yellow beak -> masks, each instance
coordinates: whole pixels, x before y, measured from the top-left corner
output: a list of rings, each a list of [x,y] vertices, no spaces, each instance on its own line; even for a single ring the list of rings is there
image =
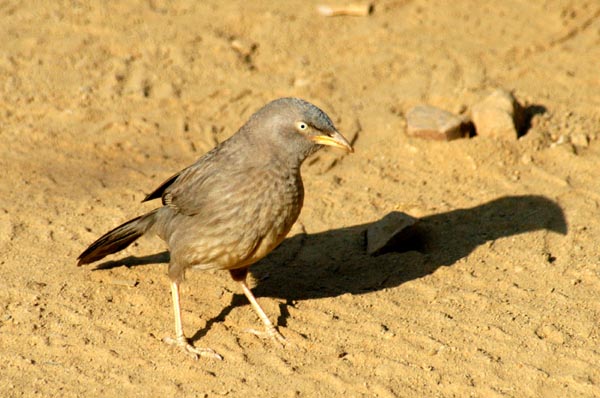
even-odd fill
[[[348,141],[338,132],[334,131],[331,135],[322,135],[312,136],[308,138],[317,144],[331,146],[343,149],[349,152],[353,152],[354,151],[352,147]]]

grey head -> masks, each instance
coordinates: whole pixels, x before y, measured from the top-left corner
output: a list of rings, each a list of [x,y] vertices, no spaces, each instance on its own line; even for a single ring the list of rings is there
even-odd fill
[[[301,162],[308,156],[324,146],[333,146],[352,152],[353,150],[350,144],[337,130],[328,115],[316,106],[304,100],[297,98],[280,98],[269,103],[252,115],[248,121],[237,134],[246,136],[255,146],[259,146],[280,157],[287,157],[290,161]]]

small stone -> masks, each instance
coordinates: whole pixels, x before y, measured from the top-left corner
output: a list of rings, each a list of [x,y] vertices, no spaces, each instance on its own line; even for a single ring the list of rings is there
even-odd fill
[[[576,146],[579,147],[588,147],[589,143],[589,139],[587,135],[584,133],[575,133],[577,134],[573,134],[570,138],[571,143]]]
[[[521,162],[525,165],[528,165],[532,163],[533,161],[533,157],[529,154],[523,154],[521,158]]]
[[[425,105],[421,105],[413,108],[408,111],[406,115],[407,129],[407,134],[411,136],[428,139],[437,140],[443,140],[448,141],[464,137],[467,131],[463,127],[463,120],[454,114],[436,107]]]
[[[372,4],[368,3],[364,3],[360,4],[352,4],[339,6],[323,5],[317,5],[317,11],[320,15],[328,17],[337,16],[368,16],[373,10]]]
[[[552,324],[544,324],[539,327],[535,330],[535,334],[539,339],[547,341],[551,343],[561,345],[566,341],[566,337],[564,333],[558,328]]]
[[[132,288],[137,286],[139,282],[136,280],[117,279],[113,279],[110,283],[113,285],[128,287],[130,287]]]
[[[256,43],[243,40],[239,39],[233,39],[230,43],[231,47],[238,55],[239,59],[251,69],[255,69],[253,62],[253,58],[258,48],[258,44]]]
[[[472,120],[478,135],[504,139],[509,140],[514,140],[518,138],[518,132],[521,127],[523,118],[522,113],[522,108],[511,93],[503,90],[496,90],[482,101],[473,106],[471,112]]]
[[[237,38],[232,40],[230,44],[233,50],[237,52],[240,56],[246,58],[251,56],[255,52],[258,47],[256,43],[251,42]]]
[[[392,242],[409,238],[414,232],[413,227],[419,220],[405,213],[394,211],[385,216],[380,220],[373,223],[367,228],[367,251],[369,256],[378,253]]]
[[[307,78],[295,78],[293,81],[293,86],[296,87],[305,87],[310,85],[311,84],[311,80]]]

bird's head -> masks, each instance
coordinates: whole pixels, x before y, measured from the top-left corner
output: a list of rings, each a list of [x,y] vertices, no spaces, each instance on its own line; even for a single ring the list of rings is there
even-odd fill
[[[328,115],[317,107],[306,101],[296,98],[282,98],[270,102],[254,114],[243,129],[250,134],[253,141],[267,145],[278,153],[296,157],[302,162],[308,156],[324,146],[331,146],[343,149],[349,152],[353,152],[352,146],[337,130]]]

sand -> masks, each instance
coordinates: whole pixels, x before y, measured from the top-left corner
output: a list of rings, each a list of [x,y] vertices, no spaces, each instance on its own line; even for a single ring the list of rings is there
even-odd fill
[[[145,396],[204,397],[600,397],[600,4],[596,1],[376,1],[369,17],[323,17],[316,12],[317,1],[206,2],[153,0],[112,2],[0,2],[0,285],[0,390],[3,397],[132,397]],[[226,272],[191,272],[183,286],[184,328],[196,345],[215,348],[225,359],[195,361],[160,341],[174,332],[164,243],[155,237],[146,238],[98,266],[75,267],[78,254],[103,232],[158,205],[140,202],[154,187],[236,131],[249,115],[271,99],[296,95],[318,104],[331,115],[341,132],[355,138],[355,154],[326,151],[309,160],[303,170],[306,190],[305,207],[289,238],[271,255],[253,267],[251,283],[262,305],[294,347],[283,349],[246,331],[261,323]],[[413,106],[426,103],[456,113],[467,113],[474,104],[499,87],[512,92],[526,109],[530,127],[520,139],[506,140],[477,136],[445,143],[407,137],[404,114]],[[417,240],[374,257],[366,254],[365,229],[395,210],[420,218]]]

